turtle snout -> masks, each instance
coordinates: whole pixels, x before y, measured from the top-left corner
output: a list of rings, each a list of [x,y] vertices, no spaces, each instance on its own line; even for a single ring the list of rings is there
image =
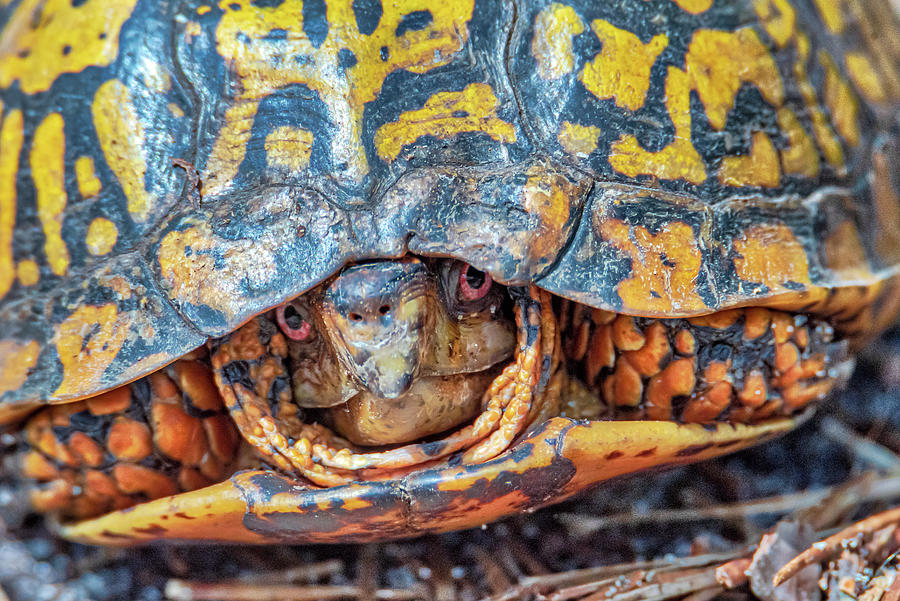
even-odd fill
[[[397,398],[408,391],[417,377],[426,344],[429,303],[428,292],[434,285],[433,280],[423,264],[416,260],[395,262],[376,262],[357,265],[345,271],[326,288],[321,300],[322,313],[329,326],[328,331],[334,347],[344,366],[358,384],[376,396],[388,399]]]

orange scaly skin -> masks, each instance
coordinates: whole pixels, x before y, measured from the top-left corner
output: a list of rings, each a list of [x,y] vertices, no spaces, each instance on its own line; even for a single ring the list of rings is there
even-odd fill
[[[116,509],[122,509],[144,501],[200,488],[222,480],[232,471],[239,443],[238,434],[215,389],[210,371],[203,361],[185,359],[130,385],[87,400],[43,409],[28,420],[23,433],[30,449],[21,456],[22,475],[38,482],[31,494],[32,505],[39,511],[58,512],[67,519],[81,519]]]

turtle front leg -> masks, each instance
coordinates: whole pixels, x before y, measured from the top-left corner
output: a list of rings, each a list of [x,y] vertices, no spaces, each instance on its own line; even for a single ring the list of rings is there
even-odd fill
[[[300,409],[291,403],[291,388],[287,383],[287,344],[283,335],[267,317],[261,315],[235,333],[215,343],[212,352],[212,363],[219,389],[241,432],[248,441],[282,470],[298,473],[320,486],[333,486],[357,480],[393,477],[465,449],[464,463],[479,463],[503,453],[535,415],[544,415],[546,406],[558,406],[558,383],[548,387],[551,374],[559,369],[558,337],[548,294],[533,287],[517,296],[516,307],[518,347],[515,360],[498,375],[484,393],[483,410],[473,422],[451,433],[437,442],[404,444],[385,451],[370,452],[362,451],[320,424],[306,423]]]

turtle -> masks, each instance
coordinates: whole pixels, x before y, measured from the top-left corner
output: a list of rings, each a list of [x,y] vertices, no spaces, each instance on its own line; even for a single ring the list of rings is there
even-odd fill
[[[900,37],[890,6],[875,0],[458,0],[438,4],[421,0],[8,0],[0,8],[0,364],[0,423],[20,441],[7,466],[28,485],[34,508],[60,517],[60,535],[92,544],[131,545],[160,541],[275,543],[373,541],[465,528],[556,502],[610,478],[733,452],[791,430],[847,378],[855,352],[900,313],[900,200],[897,177]]]

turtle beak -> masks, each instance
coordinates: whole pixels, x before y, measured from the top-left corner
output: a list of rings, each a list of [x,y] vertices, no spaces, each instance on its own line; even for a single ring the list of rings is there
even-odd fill
[[[419,372],[424,352],[428,344],[428,321],[436,284],[424,265],[418,260],[412,259],[407,261],[376,262],[354,265],[343,272],[324,291],[319,301],[321,315],[334,348],[343,366],[357,383],[377,397],[388,399],[397,398],[409,390]]]

